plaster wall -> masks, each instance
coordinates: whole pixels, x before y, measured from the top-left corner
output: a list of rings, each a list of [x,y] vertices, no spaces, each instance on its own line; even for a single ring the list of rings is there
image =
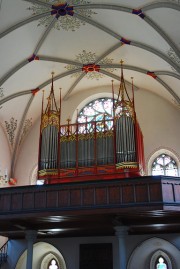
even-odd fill
[[[0,175],[4,176],[5,171],[7,168],[8,173],[10,172],[11,162],[11,152],[7,137],[4,130],[0,123]],[[3,184],[0,184],[0,187],[4,187]]]

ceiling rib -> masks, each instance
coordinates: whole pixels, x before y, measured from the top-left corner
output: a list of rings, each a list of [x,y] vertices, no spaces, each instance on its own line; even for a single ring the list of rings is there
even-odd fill
[[[55,81],[62,78],[67,76],[73,74],[82,70],[82,68],[76,68],[78,69],[70,70],[68,71],[58,75],[53,78],[53,81]],[[37,87],[37,88],[41,89],[45,87],[46,86],[51,83],[52,79],[50,79],[46,81]]]
[[[163,80],[158,77],[155,79],[160,82],[173,97],[174,97],[178,104],[180,104],[180,99],[174,92]]]
[[[74,8],[75,9],[79,9],[77,8],[85,9],[89,9],[87,8],[94,9],[92,8],[100,9],[104,9],[113,10],[122,11],[128,13],[132,13],[133,9],[125,8],[127,7],[122,7],[117,5],[101,4],[87,4],[85,5],[80,5],[76,7],[75,5]],[[180,56],[179,51],[176,46],[163,31],[160,27],[155,24],[146,14],[143,18],[155,31],[159,33],[162,38],[172,47],[178,56],[179,58]],[[170,7],[175,9],[177,6],[170,5],[172,6]],[[178,5],[179,10],[180,10],[180,6]],[[142,15],[142,12],[141,13]]]
[[[36,55],[37,55],[37,54],[39,50],[46,38],[53,27],[57,19],[54,17],[49,25],[46,29],[43,35],[39,41],[35,49],[33,54]]]
[[[172,42],[172,41],[160,27],[156,24],[147,16],[145,16],[144,19],[155,31],[159,33],[161,37],[165,40],[174,51],[179,58],[180,58],[180,54],[179,50],[176,46],[174,42]]]
[[[8,79],[16,72],[23,67],[28,63],[28,62],[27,58],[26,60],[24,60],[20,63],[14,67],[3,76],[0,80],[0,86]]]
[[[98,63],[104,58],[117,49],[124,45],[123,43],[118,43],[116,44],[112,47],[110,48],[101,55],[95,63],[97,64]]]
[[[169,2],[163,1],[165,2],[159,2],[148,4],[143,7],[142,8],[143,11],[146,11],[159,8],[168,8],[180,11],[180,5],[176,3]]]
[[[48,8],[51,8],[52,4],[49,3],[36,0],[24,0],[22,1],[29,2],[39,5],[44,6]]]
[[[84,20],[87,22],[104,31],[115,37],[116,39],[120,39],[120,37],[116,34],[114,33],[109,29],[93,21],[88,18],[86,18],[78,14],[75,14],[76,17],[79,17],[79,19]],[[27,63],[25,60],[24,62],[14,68],[8,73],[0,80],[0,85],[2,85],[11,75],[17,71]],[[52,25],[51,23],[41,40],[39,42],[35,50],[35,54],[37,53],[39,49],[46,37],[48,33],[53,26],[53,25],[55,22],[55,17],[53,21],[52,19]],[[147,50],[151,50],[151,52],[152,52],[159,55],[162,59],[162,53],[160,53],[156,51],[148,46],[143,45],[136,42],[132,43],[134,42],[132,40],[131,44],[142,48]],[[180,69],[174,62],[170,61],[168,57],[166,57],[165,57],[167,61],[167,58],[168,58],[168,61],[179,73]],[[107,5],[108,7],[110,6],[108,5]],[[102,6],[101,4],[100,6]]]
[[[131,40],[129,45],[135,46],[148,51],[158,56],[163,59],[171,65],[180,73],[180,67],[177,65],[172,61],[171,61],[169,57],[168,57],[164,54],[151,47],[141,43],[133,41],[132,42]],[[111,31],[111,30],[96,22],[95,22],[89,18],[87,18],[81,15],[77,14],[74,15],[81,20],[82,20],[96,27],[97,28],[102,30],[119,40],[123,39],[122,38],[122,37]]]
[[[121,37],[110,29],[109,29],[106,27],[94,21],[87,17],[85,17],[79,14],[75,13],[74,12],[74,17],[78,18],[78,19],[86,22],[107,33],[113,37],[119,40]]]
[[[63,99],[65,102],[69,97],[69,96],[76,86],[83,78],[86,74],[84,73],[83,72],[73,84],[70,88],[66,94]]]
[[[85,4],[87,5],[80,5],[74,6],[74,9],[85,9],[89,8],[110,9],[117,10],[132,13],[132,9],[115,5],[89,4]],[[85,21],[104,31],[117,39],[120,39],[119,35],[115,34],[111,30],[96,22],[79,14],[75,13],[74,15],[81,20]],[[178,50],[175,45],[167,36],[158,26],[154,24],[155,23],[148,18],[147,18],[146,22],[150,24],[168,43],[175,50],[179,53]],[[146,45],[131,41],[131,45],[135,45],[139,47],[147,50],[152,52],[156,54],[167,61],[172,65],[172,61],[167,57],[162,57],[162,53],[160,53],[154,49],[147,46]],[[17,71],[27,63],[27,59],[21,63],[15,67],[0,80],[1,85],[13,74]],[[47,36],[49,32],[52,28],[55,22],[56,18],[54,18],[48,28],[45,32],[43,36],[40,40],[35,50],[34,54],[36,55],[42,44]],[[26,20],[15,25],[15,26],[19,25],[19,27],[26,23],[39,18],[38,16],[34,16]],[[45,4],[44,3],[40,1],[32,0],[26,0],[24,1],[35,3],[41,5]],[[172,94],[173,96],[175,93],[165,84],[167,83],[163,83],[162,85],[166,85]],[[180,69],[173,61],[173,67],[175,66],[178,71],[180,70]],[[12,28],[11,26],[9,29],[4,32],[0,34],[0,38],[3,33],[4,33],[9,30],[10,30],[11,32]],[[43,16],[42,17],[46,16],[46,14],[50,12],[46,12],[42,14],[39,14]],[[99,58],[99,62],[102,59],[107,52]],[[174,8],[178,5],[171,4],[171,8]],[[48,4],[47,7],[51,7],[51,4]],[[121,46],[124,43],[120,43]],[[69,89],[72,91],[72,87]],[[177,100],[177,96],[175,95],[174,97],[176,96],[176,100]],[[145,8],[146,8],[147,11],[147,5]],[[149,8],[150,10],[150,6],[149,4]]]
[[[127,7],[117,5],[107,4],[88,4],[88,3],[84,5],[77,5],[73,6],[74,10],[83,9],[102,9],[113,10],[120,11],[128,13],[132,13],[132,9]]]
[[[104,58],[112,52],[121,46],[122,46],[122,43],[119,43],[109,49],[95,61],[96,65],[98,63]],[[70,88],[67,93],[64,97],[63,100],[67,100],[69,96],[77,85],[82,79],[85,75],[85,73],[82,77],[80,76]],[[83,63],[82,64],[83,66]]]
[[[170,93],[175,99],[178,103],[179,105],[180,103],[180,99],[174,92],[165,82],[160,79],[161,78],[156,77],[156,80]],[[99,72],[104,74],[115,79],[119,80],[119,77],[111,73],[101,69]],[[127,83],[130,85],[131,85],[129,82]],[[125,66],[122,67],[125,69]],[[144,71],[143,73],[145,74]]]
[[[154,54],[162,59],[171,66],[179,73],[180,73],[180,66],[173,61],[167,56],[161,52],[157,50],[156,50],[153,48],[144,44],[142,44],[138,42],[133,41],[132,40],[131,45],[145,50]]]
[[[32,90],[25,90],[27,91],[23,91],[16,93],[15,93],[4,98],[0,100],[0,105],[1,105],[15,98],[19,97],[23,95],[31,94],[32,92]]]
[[[136,66],[127,65],[123,64],[123,69],[131,70],[139,72],[145,74],[147,74],[149,70],[148,70],[141,68],[140,68]],[[175,78],[180,79],[180,75],[179,74],[168,71],[159,71],[161,70],[155,71],[153,69],[153,74],[154,72],[157,76],[158,74],[161,75],[167,75]],[[101,68],[120,68],[122,67],[118,64],[114,64],[110,63],[112,64],[101,64]]]
[[[58,63],[62,63],[66,64],[73,65],[80,67],[82,67],[82,63],[81,63],[74,61],[66,59],[59,58],[55,57],[44,56],[38,55],[39,60],[48,61],[56,62]]]
[[[54,77],[54,81],[69,75],[82,71],[82,65],[81,63],[81,68],[74,69]],[[167,84],[160,79],[158,80],[157,78],[157,81],[167,89],[169,93],[173,95],[173,96],[179,104],[179,98]],[[177,74],[172,72],[166,71],[155,71],[153,72],[157,75],[166,75],[174,77],[178,79],[180,79],[180,75]],[[149,73],[148,72],[147,70],[137,67],[133,66],[123,65],[123,68],[126,69],[136,71],[145,74]],[[67,100],[70,94],[76,86],[84,76],[82,78],[77,80],[71,87],[68,91],[66,95],[64,96],[64,100]],[[120,64],[101,64],[101,68],[120,68]],[[112,78],[119,80],[119,76],[117,76],[111,73],[101,69],[100,72]],[[0,101],[0,105],[14,98],[19,96],[17,93],[17,96],[13,95],[10,96],[5,98]],[[44,88],[46,86],[51,83],[51,79],[48,80],[36,88],[40,89]],[[20,92],[23,93],[20,95],[32,93],[30,92],[32,91],[27,90],[29,91]],[[78,66],[79,68],[79,63]]]
[[[121,79],[119,75],[116,75],[107,71],[103,69],[99,69],[101,70],[99,72],[107,76],[117,80],[120,81]],[[132,85],[129,81],[125,80],[125,83],[130,86],[132,86]],[[134,89],[138,90],[139,89],[137,86],[136,87],[134,83]],[[124,69],[124,64],[123,67]]]
[[[13,31],[31,22],[50,15],[50,14],[49,10],[48,12],[44,12],[44,13],[32,16],[29,18],[25,20],[21,21],[14,25],[4,31],[0,33],[0,39],[8,34]]]

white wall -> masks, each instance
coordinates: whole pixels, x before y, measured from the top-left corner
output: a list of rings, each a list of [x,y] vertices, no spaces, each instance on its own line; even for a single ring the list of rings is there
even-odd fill
[[[4,175],[5,169],[7,169],[9,174],[11,163],[11,153],[7,137],[5,134],[5,132],[0,123],[0,171],[0,176],[3,175]],[[6,184],[0,184],[0,187],[6,187]]]

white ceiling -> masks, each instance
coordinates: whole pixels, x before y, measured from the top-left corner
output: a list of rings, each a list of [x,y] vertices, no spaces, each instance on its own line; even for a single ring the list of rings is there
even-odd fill
[[[50,91],[51,71],[55,72],[55,87],[56,95],[59,96],[59,88],[62,88],[62,100],[68,100],[78,91],[88,91],[88,89],[110,85],[113,78],[118,85],[120,61],[123,58],[125,79],[130,82],[133,76],[135,86],[155,93],[166,99],[178,108],[180,102],[180,1],[124,0],[104,0],[100,1],[92,0],[67,0],[66,7],[64,1],[56,0],[0,0],[0,121],[3,128],[10,132],[16,127],[16,137],[20,138],[22,133],[27,131],[40,115],[42,95],[42,90]],[[92,64],[92,62],[100,66],[99,72],[90,72],[86,74],[82,69],[83,65]],[[65,16],[56,17],[55,10]],[[147,73],[154,72],[154,78]],[[38,89],[36,95],[34,89]]]

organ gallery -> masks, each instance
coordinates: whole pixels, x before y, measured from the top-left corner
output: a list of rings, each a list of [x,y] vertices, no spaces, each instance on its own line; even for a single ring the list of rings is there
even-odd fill
[[[46,105],[43,99],[41,120],[39,154],[38,178],[44,180],[45,184],[68,182],[84,181],[88,180],[117,179],[140,176],[144,174],[144,158],[143,135],[136,117],[133,84],[132,82],[131,97],[126,88],[123,72],[122,61],[121,63],[121,74],[118,94],[114,95],[114,87],[112,82],[112,94],[111,103],[109,100],[109,117],[105,113],[102,119],[94,118],[90,122],[87,116],[84,121],[79,121],[78,116],[76,123],[71,123],[69,119],[65,125],[61,125],[61,99],[58,107],[54,92],[53,75],[51,89]]]

